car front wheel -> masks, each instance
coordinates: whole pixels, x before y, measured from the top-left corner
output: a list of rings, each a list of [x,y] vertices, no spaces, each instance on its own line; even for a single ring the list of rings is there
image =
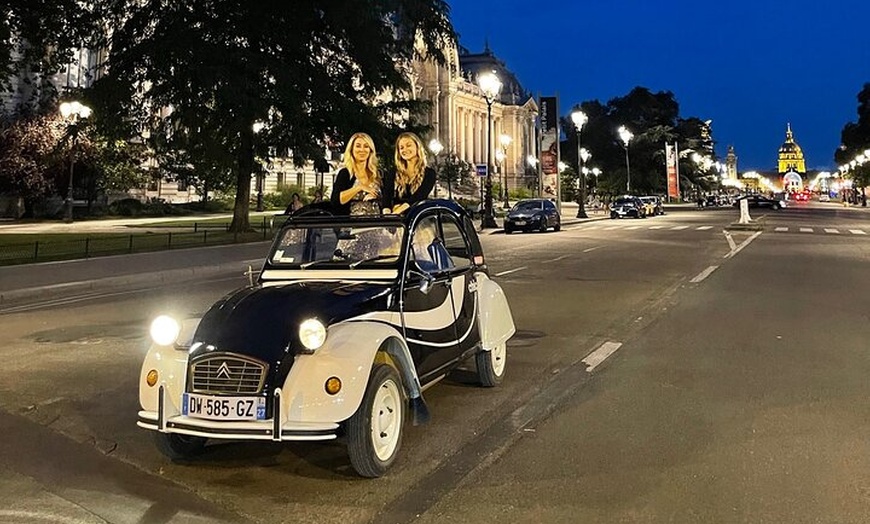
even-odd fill
[[[178,460],[190,459],[201,454],[204,450],[207,439],[202,437],[184,435],[172,433],[164,433],[156,432],[154,435],[155,444],[158,450],[173,461]]]
[[[487,387],[493,387],[501,383],[505,372],[506,356],[506,343],[503,342],[489,351],[479,351],[476,355],[476,363],[478,378],[482,386]]]
[[[356,412],[347,422],[348,452],[352,466],[360,476],[374,478],[382,476],[395,461],[401,444],[404,421],[404,398],[400,379],[395,369],[387,364],[380,364],[373,369],[363,400]]]

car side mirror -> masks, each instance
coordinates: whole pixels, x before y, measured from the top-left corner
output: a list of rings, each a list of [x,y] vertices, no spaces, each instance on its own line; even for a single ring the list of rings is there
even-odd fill
[[[428,294],[431,290],[432,286],[434,282],[434,277],[428,273],[414,269],[408,269],[408,277],[415,277],[419,279],[420,283],[419,288],[421,293]]]

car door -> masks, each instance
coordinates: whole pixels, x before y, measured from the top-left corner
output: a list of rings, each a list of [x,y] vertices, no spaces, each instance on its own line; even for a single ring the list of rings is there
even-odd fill
[[[407,249],[408,271],[403,283],[401,308],[402,322],[410,352],[418,367],[418,374],[423,383],[438,376],[441,367],[452,359],[457,351],[457,341],[453,300],[451,291],[453,276],[449,269],[451,262],[442,241],[437,212],[419,216],[412,226]]]
[[[441,224],[444,246],[451,259],[452,267],[448,270],[451,276],[452,282],[451,289],[456,318],[455,326],[458,340],[458,356],[474,349],[478,343],[479,339],[477,312],[477,285],[474,275],[473,250],[469,240],[464,232],[462,226],[453,215],[444,212],[441,216]]]

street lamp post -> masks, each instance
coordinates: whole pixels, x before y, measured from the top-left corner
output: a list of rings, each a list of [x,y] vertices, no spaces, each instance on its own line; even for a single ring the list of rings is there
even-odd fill
[[[578,196],[578,207],[577,218],[588,218],[585,210],[586,188],[586,184],[585,175],[582,171],[585,160],[581,153],[586,150],[581,148],[581,133],[583,126],[588,122],[588,117],[583,111],[579,109],[571,113],[571,117],[576,129],[576,136],[578,160],[577,161],[577,172],[580,186]]]
[[[480,75],[478,79],[479,86],[485,98],[487,106],[487,169],[485,185],[485,197],[484,210],[481,222],[481,229],[492,228],[498,227],[494,217],[492,187],[492,104],[498,96],[502,88],[502,84],[497,75],[491,71]]]
[[[502,188],[504,204],[503,206],[506,210],[510,207],[509,200],[508,185],[508,181],[506,169],[506,166],[508,158],[508,149],[513,139],[508,134],[501,134],[500,137],[501,152],[502,152],[500,163],[500,167],[502,183]]]
[[[89,117],[91,113],[91,108],[76,101],[71,102],[65,102],[60,105],[60,111],[63,118],[68,121],[68,132],[71,139],[69,164],[69,181],[66,199],[65,200],[65,212],[64,221],[68,223],[73,223],[73,185],[74,173],[75,153],[80,127],[80,119],[85,119]]]
[[[625,153],[627,175],[626,192],[630,194],[630,184],[631,180],[630,173],[629,150],[629,143],[634,135],[624,126],[620,126],[618,130],[618,134],[623,142]]]
[[[536,190],[539,189],[539,181],[537,175],[538,158],[534,154],[530,154],[526,156],[526,161],[529,168],[535,171],[535,184]],[[526,186],[530,185],[528,179],[526,179]],[[540,196],[539,190],[535,192]]]
[[[438,155],[443,151],[443,146],[437,138],[433,138],[428,144],[428,148],[434,157],[434,162],[437,168]],[[449,197],[452,201],[452,191],[449,176],[448,178],[448,191]],[[437,174],[436,176],[436,183],[434,187],[434,197],[438,198],[437,197],[438,193]]]
[[[262,171],[262,167],[259,162],[257,162],[256,173],[256,186],[257,192],[256,211],[261,213],[264,209],[263,192],[263,186],[264,184]],[[252,130],[256,136],[265,126],[265,124],[261,122],[256,122],[252,126]]]

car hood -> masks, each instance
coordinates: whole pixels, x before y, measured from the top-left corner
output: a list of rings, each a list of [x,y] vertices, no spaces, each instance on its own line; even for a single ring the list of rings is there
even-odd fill
[[[387,309],[387,297],[391,291],[391,284],[324,282],[296,282],[283,285],[257,286],[244,288],[228,295],[212,306],[201,319],[193,340],[191,359],[212,352],[232,352],[256,358],[271,364],[279,363],[289,355],[294,355],[299,351],[298,330],[301,321],[311,318],[318,318],[325,326],[368,312]]]
[[[516,219],[526,219],[531,218],[537,214],[541,213],[541,210],[533,210],[527,211],[511,211],[508,215],[509,218]]]

